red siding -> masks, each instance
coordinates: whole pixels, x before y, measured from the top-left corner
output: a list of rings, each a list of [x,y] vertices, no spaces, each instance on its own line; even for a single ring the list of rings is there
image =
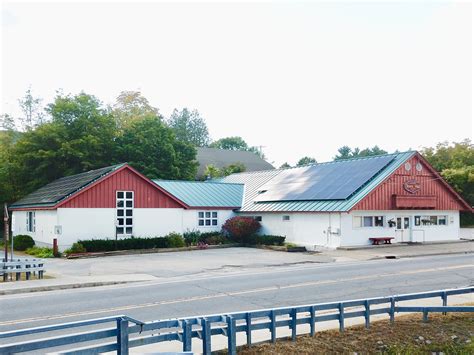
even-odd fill
[[[183,208],[179,203],[161,191],[129,168],[125,168],[107,177],[95,185],[67,201],[59,207],[64,208],[115,208],[116,200],[116,191],[134,191],[134,208]]]
[[[389,210],[396,209],[397,196],[402,196],[399,200],[410,197],[413,206],[417,206],[416,198],[418,197],[419,206],[425,206],[429,196],[431,209],[442,210],[465,210],[466,207],[456,194],[452,192],[423,159],[417,155],[408,160],[411,165],[411,170],[407,171],[404,164],[399,168],[395,172],[355,206],[352,210]],[[420,190],[412,194],[405,190],[403,186],[404,182],[414,179],[419,183]],[[423,168],[421,172],[418,172],[415,167],[418,162],[422,164]],[[433,204],[433,197],[436,199]]]

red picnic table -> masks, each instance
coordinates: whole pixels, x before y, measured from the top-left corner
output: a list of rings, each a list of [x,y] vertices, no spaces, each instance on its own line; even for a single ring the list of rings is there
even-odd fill
[[[368,239],[372,242],[372,245],[379,245],[381,241],[384,244],[391,244],[391,240],[396,238],[392,237],[372,237]]]

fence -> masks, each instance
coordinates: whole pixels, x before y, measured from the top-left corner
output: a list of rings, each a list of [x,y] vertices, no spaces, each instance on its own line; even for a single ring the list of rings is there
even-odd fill
[[[16,281],[21,280],[21,273],[25,273],[26,280],[30,279],[33,272],[33,276],[37,273],[39,279],[42,279],[45,271],[44,264],[44,260],[40,259],[15,259],[11,261],[6,261],[3,258],[1,263],[0,261],[0,275],[3,274],[4,281],[7,281],[9,274],[15,274]]]
[[[411,312],[422,312],[424,321],[428,321],[429,312],[474,312],[474,307],[448,306],[448,296],[473,293],[474,287],[465,288],[373,298],[331,303],[325,303],[284,308],[279,308],[246,312],[147,322],[142,322],[123,315],[13,331],[0,333],[0,340],[5,339],[11,341],[13,338],[56,331],[61,331],[90,326],[95,326],[113,322],[115,326],[95,330],[9,344],[0,346],[0,353],[6,354],[47,349],[60,346],[67,346],[69,350],[62,353],[69,354],[85,354],[115,351],[119,354],[128,354],[129,348],[168,341],[181,341],[183,352],[190,352],[193,337],[202,339],[202,353],[211,354],[211,340],[213,335],[223,335],[227,337],[228,354],[236,354],[236,339],[238,333],[245,333],[247,346],[252,344],[252,331],[266,329],[270,331],[272,343],[277,340],[277,328],[286,327],[291,328],[291,338],[295,341],[298,325],[309,324],[311,336],[315,334],[317,323],[327,321],[338,320],[340,332],[344,332],[346,318],[364,317],[366,327],[370,327],[371,315],[388,314],[393,323],[396,313]],[[427,307],[398,306],[397,302],[441,297],[443,306]],[[109,339],[109,343],[93,344],[71,350],[74,344]],[[333,311],[333,314],[324,314],[324,311]],[[152,331],[153,334],[146,335],[142,333]],[[363,309],[354,311],[355,306]]]

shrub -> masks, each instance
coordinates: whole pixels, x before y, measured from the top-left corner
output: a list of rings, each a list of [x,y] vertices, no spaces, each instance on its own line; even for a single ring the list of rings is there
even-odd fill
[[[14,246],[14,250],[19,251],[24,251],[29,248],[32,248],[35,244],[35,243],[32,237],[28,235],[18,235],[13,238]]]
[[[66,254],[84,253],[87,251],[85,247],[80,243],[73,243],[73,245],[68,249],[63,252]]]
[[[286,237],[282,236],[270,235],[254,235],[249,238],[248,239],[247,243],[253,245],[273,245],[280,246],[284,245],[284,244]]]
[[[184,240],[182,235],[178,233],[174,232],[173,232],[164,237],[167,239],[168,243],[168,247],[173,248],[177,248],[186,246],[185,245],[185,240]]]
[[[197,230],[193,230],[189,231],[189,230],[182,234],[186,245],[188,246],[197,245],[199,241],[200,235],[201,237],[201,232]]]
[[[207,232],[205,233],[201,233],[198,239],[198,243],[203,243],[209,245],[218,245],[228,243],[231,241],[226,237],[219,232]]]
[[[54,256],[53,250],[52,248],[44,247],[38,247],[34,246],[25,250],[26,254],[35,256],[41,258],[53,258]]]
[[[235,241],[243,243],[247,243],[248,239],[257,233],[261,226],[260,223],[251,217],[242,217],[239,216],[228,219],[222,227],[223,231],[229,235]]]

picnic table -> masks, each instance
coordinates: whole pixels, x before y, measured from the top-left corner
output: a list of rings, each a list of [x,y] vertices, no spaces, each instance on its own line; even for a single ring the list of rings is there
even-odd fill
[[[391,244],[391,240],[396,238],[392,237],[372,237],[368,239],[372,242],[372,245],[379,245],[382,241],[383,243],[384,244]]]

